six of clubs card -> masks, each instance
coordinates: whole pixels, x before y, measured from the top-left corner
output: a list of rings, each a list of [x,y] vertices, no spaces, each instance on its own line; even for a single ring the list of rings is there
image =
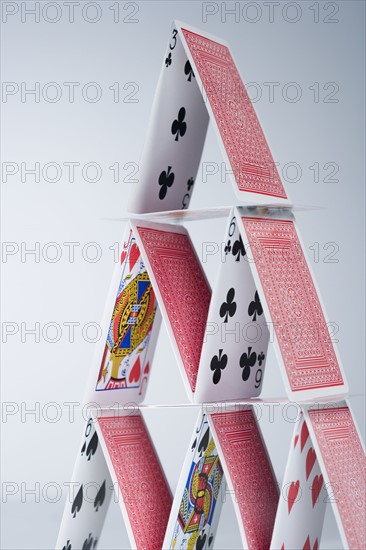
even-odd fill
[[[246,398],[258,396],[261,392],[269,339],[269,331],[265,321],[263,310],[246,257],[246,250],[238,228],[241,221],[237,219],[232,209],[226,235],[224,252],[215,284],[208,315],[206,332],[203,344],[195,396],[195,402]]]

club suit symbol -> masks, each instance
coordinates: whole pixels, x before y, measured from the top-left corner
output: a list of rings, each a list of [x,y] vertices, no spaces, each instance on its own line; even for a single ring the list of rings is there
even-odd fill
[[[221,371],[226,368],[228,360],[227,354],[223,354],[223,349],[219,349],[219,355],[215,355],[212,359],[210,365],[210,367],[213,372],[213,382],[214,384],[218,384],[221,378]]]
[[[168,189],[169,188],[173,185],[175,177],[175,174],[171,171],[172,167],[170,166],[169,165],[167,171],[163,170],[160,174],[158,182],[160,187],[159,194],[159,199],[162,200],[164,199],[167,193]]]
[[[174,120],[171,127],[171,133],[176,136],[175,137],[175,141],[179,141],[179,137],[183,137],[185,134],[187,129],[187,125],[185,121],[184,121],[186,113],[185,107],[181,107],[178,113],[177,119]]]
[[[220,317],[224,318],[224,323],[228,323],[228,316],[233,317],[235,313],[237,308],[237,304],[234,300],[235,296],[235,292],[234,288],[230,288],[227,294],[226,298],[226,302],[223,302],[221,306],[219,311]]]
[[[250,377],[251,369],[255,364],[257,360],[257,356],[256,352],[252,352],[252,348],[250,347],[249,347],[247,352],[245,352],[241,355],[239,363],[241,368],[243,369],[242,373],[242,377],[243,381],[247,381]]]
[[[254,300],[250,302],[248,309],[248,314],[249,316],[253,316],[253,321],[256,321],[257,317],[257,315],[259,316],[263,314],[263,310],[259,296],[257,290],[255,293]]]

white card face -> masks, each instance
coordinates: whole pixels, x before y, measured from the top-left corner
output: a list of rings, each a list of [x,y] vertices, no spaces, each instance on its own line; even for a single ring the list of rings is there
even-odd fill
[[[163,546],[164,549],[186,550],[191,549],[203,549],[214,548],[214,540],[220,515],[222,504],[223,471],[206,414],[200,413],[181,472],[174,498]]]
[[[308,550],[317,550],[320,546],[320,540],[324,519],[326,504],[329,500],[322,474],[311,437],[308,430],[307,424],[302,414],[295,428],[282,485],[271,546],[272,549],[290,550],[296,548]]]
[[[56,550],[93,549],[97,547],[97,543],[102,529],[105,517],[113,490],[112,482],[95,427],[94,420],[88,419],[78,453],[63,516],[59,534],[56,545]]]
[[[259,395],[262,388],[269,337],[269,332],[255,285],[240,232],[238,222],[232,209],[225,237],[225,247],[223,251],[217,280],[215,284],[210,305],[198,376],[195,402],[228,400],[255,397]]]
[[[134,188],[128,208],[130,212],[139,213],[183,209],[188,208],[202,152],[208,124],[208,113],[197,84],[195,76],[183,47],[177,28],[173,26],[157,87],[143,153],[141,158],[139,183]]]
[[[88,389],[85,398],[85,402],[91,402],[103,407],[133,402],[138,403],[142,401],[145,394],[161,320],[154,291],[140,251],[129,223],[125,233],[120,260],[115,269],[108,297],[102,324],[103,329],[102,336],[96,347],[94,362],[95,367],[91,369]]]
[[[186,229],[181,226],[131,220],[132,227],[145,262],[159,305],[166,326],[188,395],[191,399],[195,390],[202,346],[211,296],[211,290]]]

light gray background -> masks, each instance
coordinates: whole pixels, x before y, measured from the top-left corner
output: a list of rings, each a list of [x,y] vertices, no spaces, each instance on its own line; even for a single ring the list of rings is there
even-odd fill
[[[53,183],[28,175],[22,183],[19,172],[3,183],[3,241],[24,249],[39,243],[41,253],[38,263],[31,254],[22,259],[20,252],[2,259],[3,284],[2,315],[3,324],[2,383],[3,406],[15,413],[2,419],[3,549],[53,548],[66,495],[65,484],[70,480],[83,422],[80,410],[71,422],[64,403],[80,403],[95,346],[83,338],[81,328],[88,322],[99,323],[113,267],[113,252],[108,248],[123,237],[124,223],[110,220],[124,216],[131,184],[121,181],[130,171],[122,166],[139,161],[155,87],[169,35],[171,21],[176,18],[228,40],[245,82],[249,84],[252,98],[259,90],[263,96],[254,104],[280,168],[295,162],[303,172],[298,182],[284,182],[294,203],[312,205],[321,209],[297,213],[298,224],[330,318],[339,328],[337,339],[352,394],[364,393],[364,145],[364,2],[299,2],[274,6],[274,21],[270,22],[268,4],[260,2],[238,2],[242,14],[238,21],[221,11],[203,21],[201,2],[119,2],[120,20],[115,24],[111,8],[116,2],[97,2],[102,17],[93,24],[81,16],[85,1],[76,6],[73,24],[64,2],[57,2],[60,20],[51,24],[44,19],[56,17],[54,6],[36,23],[31,15],[21,20],[22,4],[33,9],[34,2],[1,2],[19,9],[2,24],[2,80],[30,88],[56,81],[62,89],[62,97],[55,103],[29,96],[22,102],[20,93],[3,98],[2,162],[28,165],[56,162],[63,168],[61,180]],[[197,412],[196,408],[146,411],[146,419],[173,490]],[[187,399],[167,336],[163,327],[146,399],[147,403],[187,403]],[[293,424],[283,419],[280,406],[272,424],[265,413],[261,422],[279,481],[283,472]],[[218,173],[204,181],[199,173],[191,207],[221,206],[236,203],[229,181],[224,182]],[[117,505],[113,503],[100,544],[101,549],[129,547]],[[226,220],[197,222],[189,224],[198,252],[204,242],[221,242]],[[226,504],[217,536],[217,548],[241,548],[231,503]],[[282,384],[273,352],[269,355],[263,395],[283,396]],[[79,166],[71,183],[64,162],[98,163],[103,177],[95,184],[84,180]],[[137,103],[114,102],[110,86],[119,81],[123,99],[133,88],[122,89],[128,81],[138,84]],[[322,547],[332,549],[340,544],[329,505]],[[202,162],[221,162],[218,146],[210,128]],[[97,82],[102,90],[102,98],[94,104],[83,99],[80,89],[88,82]],[[87,261],[87,250],[80,251],[86,243],[96,242],[103,254],[98,262]],[[364,397],[352,397],[351,403],[363,433]],[[59,342],[49,343],[54,331],[42,336],[42,328],[49,323],[57,323],[62,331]],[[325,182],[325,162],[339,165],[338,182]],[[47,261],[47,245],[55,241],[63,253],[58,262]],[[294,81],[302,96],[296,103],[286,98],[286,84]],[[213,283],[218,257],[213,256],[203,265]],[[73,103],[69,102],[64,82],[79,82]],[[40,322],[40,343],[23,331]],[[65,242],[78,242],[74,262],[70,262]],[[4,342],[6,323],[14,323],[20,330]],[[70,342],[65,322],[77,322],[74,342]],[[121,182],[115,184],[110,166],[120,163]],[[56,494],[48,484],[57,484],[63,489],[59,502],[49,502]],[[332,81],[340,88],[330,104],[325,97],[335,88],[325,86]],[[311,168],[316,161],[321,167],[318,184]],[[14,483],[15,495],[4,494],[4,484]],[[268,82],[276,82],[274,101],[270,101]],[[334,264],[327,261],[327,253],[337,249]],[[123,21],[134,9],[136,23]],[[319,83],[319,102],[314,100],[314,84]],[[35,486],[40,496],[25,494]],[[314,250],[319,245],[320,259],[315,262]],[[86,16],[92,18],[96,12],[91,7]],[[173,437],[170,430],[179,426],[179,432]],[[28,409],[40,410],[34,415],[26,413]],[[313,20],[319,7],[319,23]],[[52,422],[57,411],[62,418]],[[298,22],[287,22],[298,14]],[[290,168],[287,179],[295,177]],[[325,18],[339,20],[327,24]]]

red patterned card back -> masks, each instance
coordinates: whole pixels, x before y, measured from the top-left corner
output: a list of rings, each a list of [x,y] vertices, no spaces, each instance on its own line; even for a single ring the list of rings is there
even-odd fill
[[[293,221],[243,217],[242,219],[251,253],[255,264],[277,338],[290,386],[293,392],[344,385],[342,375],[332,343],[319,299]]]
[[[176,232],[160,230],[136,226],[147,255],[162,298],[189,383],[191,390],[195,391],[198,369],[211,295],[210,289],[195,253],[188,235]]]
[[[349,549],[362,549],[366,547],[366,463],[365,454],[350,411],[347,406],[341,406],[307,411],[319,446],[321,456],[324,463],[329,483],[328,489],[330,498],[338,508]]]
[[[252,409],[238,411],[214,414],[210,415],[212,420],[223,455],[224,474],[230,478],[235,492],[235,500],[238,504],[244,528],[249,550],[269,550],[278,502],[278,492],[277,483]],[[225,465],[229,471],[225,472]]]
[[[209,102],[239,190],[259,194],[287,199],[287,197],[261,126],[229,50],[226,46],[205,37],[182,28],[183,34],[200,77]]]
[[[158,459],[142,419],[140,416],[123,416],[119,417],[99,417],[98,422],[106,444],[110,458],[112,462],[121,495],[126,508],[137,550],[160,550],[162,546],[171,508],[172,498]]]

